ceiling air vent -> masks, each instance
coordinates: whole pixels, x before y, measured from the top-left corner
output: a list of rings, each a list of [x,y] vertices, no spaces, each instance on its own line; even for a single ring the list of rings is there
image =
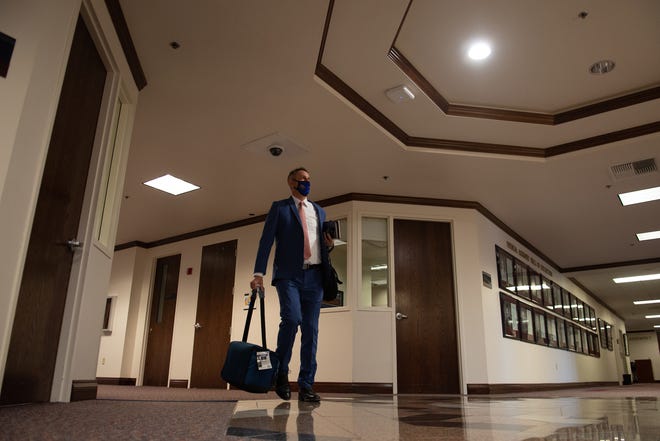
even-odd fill
[[[615,180],[633,177],[658,171],[654,158],[649,159],[646,159],[637,161],[614,165],[610,167],[610,171]]]

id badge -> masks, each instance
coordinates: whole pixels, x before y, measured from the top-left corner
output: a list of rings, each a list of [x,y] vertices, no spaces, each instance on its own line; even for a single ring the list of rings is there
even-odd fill
[[[263,370],[272,369],[272,365],[270,359],[270,355],[269,351],[258,351],[260,352],[256,352],[256,356],[257,366],[258,370]]]

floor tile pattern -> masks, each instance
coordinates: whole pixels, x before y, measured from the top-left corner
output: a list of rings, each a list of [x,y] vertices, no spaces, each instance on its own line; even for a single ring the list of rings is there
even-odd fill
[[[442,440],[455,441],[660,441],[660,411],[657,397],[619,398],[593,398],[573,397],[551,398],[516,398],[425,395],[400,395],[396,396],[327,397],[319,403],[302,403],[295,400],[284,402],[280,400],[244,400],[238,402],[226,433],[229,439],[320,441],[383,441],[387,440],[408,441]]]

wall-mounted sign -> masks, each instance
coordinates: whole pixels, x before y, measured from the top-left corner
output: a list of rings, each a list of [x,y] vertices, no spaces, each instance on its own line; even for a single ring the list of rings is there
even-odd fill
[[[492,288],[492,279],[490,274],[484,271],[482,271],[482,280],[483,286],[484,286],[488,288]]]

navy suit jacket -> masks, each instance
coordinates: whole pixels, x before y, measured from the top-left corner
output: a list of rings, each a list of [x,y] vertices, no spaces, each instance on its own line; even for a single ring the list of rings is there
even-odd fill
[[[275,285],[278,280],[302,277],[304,258],[303,254],[304,244],[302,225],[294,198],[290,197],[283,200],[273,202],[265,222],[255,262],[254,273],[260,273],[265,275],[269,256],[273,243],[276,242],[272,284]],[[323,238],[322,226],[326,218],[325,211],[317,203],[307,200],[315,209],[319,223],[317,240],[321,249],[321,263],[326,264],[328,260],[328,249]]]

